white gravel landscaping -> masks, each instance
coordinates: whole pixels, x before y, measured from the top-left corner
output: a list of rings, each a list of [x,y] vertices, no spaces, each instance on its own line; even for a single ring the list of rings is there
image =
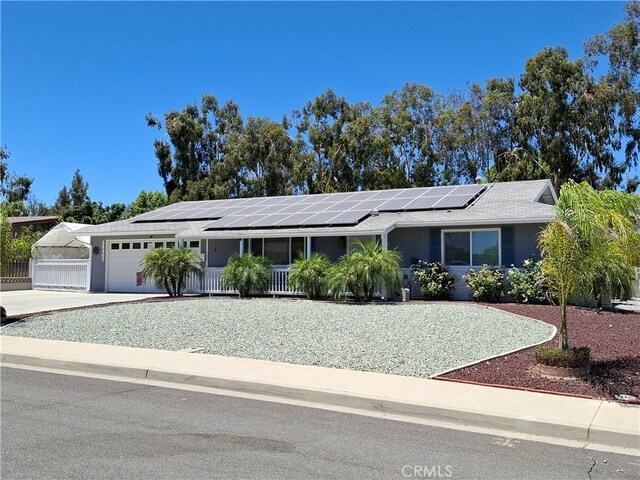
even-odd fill
[[[0,332],[7,335],[169,350],[178,350],[193,347],[204,348],[203,353],[412,376],[427,377],[443,371],[545,341],[555,332],[551,325],[504,312],[473,305],[439,303],[381,304],[362,305],[261,298],[242,300],[234,298],[202,298],[191,300],[117,305],[54,313],[26,319],[3,327]]]

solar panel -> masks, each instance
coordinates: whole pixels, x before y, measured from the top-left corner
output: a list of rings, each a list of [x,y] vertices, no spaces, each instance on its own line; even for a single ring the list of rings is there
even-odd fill
[[[349,211],[340,214],[330,220],[330,224],[338,225],[343,224],[356,224],[362,219],[371,213],[368,211]]]
[[[449,186],[427,187],[374,191],[348,192],[343,193],[251,198],[180,202],[136,217],[133,222],[182,221],[208,219],[212,220],[205,228],[214,229],[291,227],[289,226],[345,225],[359,222],[372,211],[387,212],[458,208],[466,207],[487,188],[483,185]]]
[[[416,199],[405,205],[404,210],[425,210],[433,208],[438,201],[440,197],[421,197]]]
[[[269,215],[257,216],[259,215],[248,217],[256,220],[250,222],[246,222],[251,228],[262,227],[269,227],[273,226],[275,222],[284,220],[291,215],[279,215]],[[244,225],[245,221],[240,224],[236,225],[239,227],[246,226]]]
[[[395,211],[402,210],[404,206],[410,202],[410,199],[406,198],[399,198],[395,199],[387,200],[379,206],[377,210],[381,212],[388,211]]]
[[[306,219],[301,220],[298,224],[299,226],[318,225],[331,225],[330,221],[338,214],[335,212],[324,212],[308,216]]]
[[[449,195],[439,200],[434,206],[434,208],[442,209],[451,208],[461,208],[465,206],[469,202],[472,200],[472,197],[468,195]]]

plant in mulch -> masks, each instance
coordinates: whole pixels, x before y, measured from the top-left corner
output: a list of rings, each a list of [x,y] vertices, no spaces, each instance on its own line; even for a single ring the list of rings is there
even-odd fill
[[[551,292],[559,301],[560,309],[559,349],[566,351],[569,347],[567,327],[567,303],[571,296],[593,296],[595,283],[604,289],[626,295],[632,291],[635,275],[634,266],[640,264],[640,233],[637,229],[640,222],[640,196],[609,190],[597,191],[585,182],[579,183],[570,180],[562,186],[556,209],[555,219],[544,228],[539,237],[539,246],[543,255],[542,268],[550,282]]]
[[[251,253],[247,253],[243,255],[236,253],[231,257],[221,273],[221,279],[223,287],[228,289],[235,290],[239,293],[240,298],[244,298],[248,296],[251,291],[262,293],[266,292],[269,288],[271,280],[271,262],[266,257],[260,256],[256,256]]]
[[[171,247],[172,248],[157,248],[146,253],[141,260],[139,264],[142,268],[142,277],[144,281],[153,280],[155,285],[159,289],[164,289],[170,297],[179,297],[183,295],[186,282],[189,276],[201,277],[204,272],[199,255],[191,249]]]
[[[343,299],[348,296],[352,296],[357,301],[371,301],[374,297],[378,288],[386,288],[388,292],[402,287],[402,271],[400,265],[401,255],[398,251],[385,249],[379,242],[362,243],[356,240],[353,250],[341,258],[339,262],[331,267],[328,274],[328,282],[329,294],[336,300]]]
[[[536,350],[535,354],[537,363],[553,367],[570,368],[580,368],[587,367],[590,363],[590,349],[587,347],[580,347],[564,350],[548,347],[543,347]]]
[[[438,300],[451,299],[451,291],[454,287],[455,279],[450,275],[448,270],[445,266],[438,262],[429,262],[421,260],[410,267],[413,275],[417,281],[422,295],[427,299]]]
[[[327,280],[327,274],[331,266],[331,263],[326,255],[319,253],[313,253],[309,259],[302,257],[296,259],[290,269],[288,280],[290,286],[296,290],[304,292],[309,299],[319,299],[325,297],[328,291]]]
[[[508,277],[510,286],[507,293],[513,298],[516,303],[535,304],[542,304],[549,303],[549,286],[542,270],[541,261],[536,261],[533,257],[523,262],[523,269],[519,269],[512,266],[508,273]]]
[[[499,303],[504,295],[504,284],[503,286],[504,275],[502,271],[499,267],[490,267],[485,265],[478,271],[471,269],[463,277],[472,293],[474,300],[480,302]]]

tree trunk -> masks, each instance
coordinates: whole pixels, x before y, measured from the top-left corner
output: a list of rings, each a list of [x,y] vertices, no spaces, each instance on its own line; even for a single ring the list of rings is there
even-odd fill
[[[569,350],[567,327],[567,309],[566,300],[561,300],[560,304],[561,312],[561,319],[559,333],[559,343],[558,348],[562,350]]]

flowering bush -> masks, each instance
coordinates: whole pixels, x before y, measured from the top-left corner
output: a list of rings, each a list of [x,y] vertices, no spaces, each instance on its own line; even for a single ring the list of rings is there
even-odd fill
[[[514,267],[509,270],[509,275],[510,287],[508,294],[518,303],[540,304],[549,302],[549,288],[542,270],[541,262],[535,260],[531,258],[524,261],[522,271]]]
[[[485,265],[478,271],[470,269],[467,275],[464,275],[463,277],[471,291],[475,301],[494,303],[499,303],[504,293],[504,287],[503,283],[504,275],[501,269],[497,267],[490,267]]]
[[[428,299],[446,299],[450,298],[452,289],[455,282],[454,278],[450,276],[447,268],[438,262],[428,262],[420,260],[418,263],[411,266],[412,272],[417,281],[423,296]]]

